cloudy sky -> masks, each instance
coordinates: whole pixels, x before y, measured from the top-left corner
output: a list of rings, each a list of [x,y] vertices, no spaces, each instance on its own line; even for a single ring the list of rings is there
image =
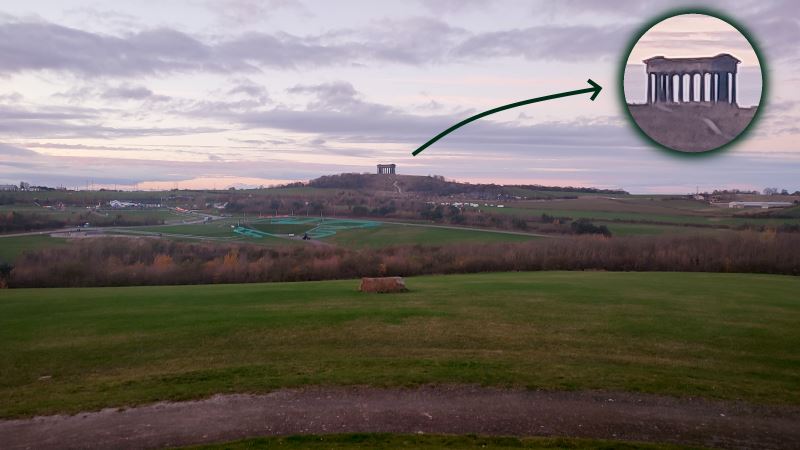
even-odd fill
[[[639,26],[681,2],[563,0],[556,1],[408,0],[403,1],[223,0],[145,0],[131,2],[52,0],[0,1],[0,184],[21,182],[74,187],[87,185],[149,188],[254,186],[308,179],[334,172],[372,172],[377,162],[395,162],[403,174],[435,174],[466,181],[619,187],[635,192],[686,192],[719,187],[800,189],[800,46],[800,16],[793,1],[708,2],[705,6],[721,9],[747,27],[762,46],[771,84],[761,120],[744,143],[707,158],[680,158],[653,148],[639,139],[625,119],[616,80],[628,41]],[[462,128],[415,157],[410,152],[453,123],[485,109],[528,98],[587,87],[588,77],[605,87],[595,102],[576,96],[511,110]],[[719,40],[723,35],[705,34],[688,39]]]

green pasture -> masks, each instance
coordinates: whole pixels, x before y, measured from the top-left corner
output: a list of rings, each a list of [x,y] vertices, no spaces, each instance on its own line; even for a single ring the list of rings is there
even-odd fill
[[[169,209],[103,209],[95,211],[97,215],[110,218],[120,216],[125,218],[129,217],[134,218],[144,217],[153,218],[167,222],[172,221],[183,220],[196,217],[188,214],[181,214]]]
[[[324,240],[345,247],[379,247],[393,245],[438,245],[464,243],[521,242],[538,238],[534,236],[479,230],[396,224],[388,224],[384,223],[380,227],[363,229],[343,230]]]
[[[46,234],[39,235],[17,236],[6,237],[0,236],[0,262],[6,262],[13,263],[24,251],[31,250],[37,250],[49,247],[54,247],[67,245],[67,239],[59,238],[53,238]]]
[[[128,229],[143,231],[188,236],[205,237],[220,238],[224,237],[233,238],[235,237],[231,226],[236,224],[236,220],[221,220],[207,223],[179,224],[158,226],[136,227],[131,227]]]
[[[410,386],[431,383],[469,383],[557,390],[613,390],[740,400],[769,404],[800,404],[800,277],[735,274],[673,273],[542,272],[413,277],[407,280],[408,294],[366,294],[357,292],[357,280],[234,285],[3,290],[0,296],[0,418],[62,412],[66,413],[167,400],[182,400],[234,392],[265,392],[279,388],[312,385]]]
[[[484,211],[499,214],[505,214],[536,219],[545,214],[555,217],[569,217],[573,219],[579,219],[583,218],[598,222],[605,222],[632,223],[645,225],[649,223],[653,225],[678,226],[686,225],[698,227],[729,226],[733,227],[746,225],[755,226],[778,226],[784,224],[800,224],[800,218],[737,217],[726,214],[710,214],[705,215],[691,214],[672,214],[668,215],[645,212],[588,210],[552,209],[541,207],[536,208],[520,207],[506,207],[502,208],[482,207]],[[661,231],[668,231],[666,228]]]

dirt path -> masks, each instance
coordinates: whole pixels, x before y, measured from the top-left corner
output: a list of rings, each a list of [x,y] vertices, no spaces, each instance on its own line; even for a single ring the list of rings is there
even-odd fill
[[[535,436],[550,435],[677,443],[728,448],[796,448],[800,438],[800,407],[765,407],[736,403],[624,393],[596,392],[548,392],[486,388],[471,386],[431,386],[413,389],[341,388],[314,388],[278,391],[265,395],[222,395],[195,402],[163,403],[121,410],[111,409],[71,416],[46,416],[23,420],[0,421],[0,440],[4,449],[108,448],[121,449],[155,448],[232,440],[257,436],[313,433],[374,432],[468,434]]]

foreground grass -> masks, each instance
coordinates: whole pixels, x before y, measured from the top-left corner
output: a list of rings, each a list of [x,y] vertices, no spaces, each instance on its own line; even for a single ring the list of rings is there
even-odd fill
[[[363,448],[384,449],[410,448],[428,450],[449,448],[468,449],[486,448],[499,450],[506,449],[534,449],[538,450],[549,449],[646,449],[661,450],[690,448],[680,446],[583,439],[559,438],[531,438],[460,436],[422,435],[366,434],[342,434],[338,435],[310,435],[248,439],[234,442],[185,448],[197,450],[223,450],[268,449],[276,448],[295,450],[320,449],[359,449]]]
[[[408,280],[409,293],[376,295],[356,293],[357,281],[189,286],[68,289],[25,289],[0,291],[0,418],[77,411],[165,400],[182,400],[229,392],[259,392],[306,385],[348,385],[405,386],[429,383],[470,383],[550,389],[603,389],[743,400],[759,403],[800,404],[800,278],[783,276],[687,273],[540,272],[417,277]]]

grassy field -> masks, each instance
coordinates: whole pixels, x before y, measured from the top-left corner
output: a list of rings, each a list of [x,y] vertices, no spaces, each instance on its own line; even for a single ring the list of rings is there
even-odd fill
[[[196,450],[221,450],[268,449],[277,448],[291,450],[330,449],[395,449],[402,448],[428,450],[448,448],[467,449],[493,449],[497,450],[518,449],[542,450],[549,449],[617,449],[621,450],[646,449],[660,450],[689,448],[680,446],[582,439],[560,438],[530,438],[462,436],[418,435],[371,434],[344,434],[340,435],[307,435],[250,439],[228,443],[191,447],[185,448]]]
[[[608,225],[613,224],[622,229],[616,235],[678,233],[685,232],[684,225],[703,226],[779,226],[783,224],[800,224],[800,215],[795,216],[793,208],[772,211],[768,214],[747,214],[739,210],[710,206],[706,203],[692,200],[667,198],[661,199],[655,197],[639,198],[628,197],[618,198],[583,198],[547,201],[517,201],[507,203],[504,208],[492,207],[482,207],[483,210],[494,213],[536,218],[544,214],[557,217],[584,218]],[[640,228],[630,231],[623,229],[627,222]],[[660,228],[641,228],[647,226]]]
[[[429,383],[469,383],[549,389],[605,389],[743,400],[760,403],[800,404],[800,278],[783,276],[683,273],[540,272],[418,277],[408,279],[409,293],[373,295],[356,292],[357,281],[156,287],[5,290],[0,296],[0,417],[79,411],[157,401],[191,399],[225,392],[263,392],[278,388],[311,385],[350,385],[405,386]]]
[[[301,235],[306,232],[317,226],[317,224],[286,224],[264,222],[249,224],[249,227],[271,234],[290,234]]]
[[[206,237],[222,237],[235,238],[236,236],[232,230],[231,225],[237,222],[234,220],[222,220],[209,223],[184,224],[166,225],[130,228],[134,230],[191,236]]]
[[[55,238],[46,235],[37,235],[10,237],[0,237],[0,262],[12,262],[26,250],[36,250],[48,247],[53,247],[66,245],[67,239]]]
[[[454,244],[462,242],[479,242],[483,243],[500,242],[519,242],[537,239],[537,237],[517,234],[476,230],[445,228],[392,224],[383,224],[376,228],[344,230],[324,240],[344,247],[378,247],[392,245],[403,245],[410,244],[431,245]]]
[[[103,209],[96,211],[96,214],[103,217],[115,217],[120,216],[124,218],[148,218],[170,222],[178,221],[191,218],[195,218],[191,215],[187,214],[180,214],[168,209]]]

